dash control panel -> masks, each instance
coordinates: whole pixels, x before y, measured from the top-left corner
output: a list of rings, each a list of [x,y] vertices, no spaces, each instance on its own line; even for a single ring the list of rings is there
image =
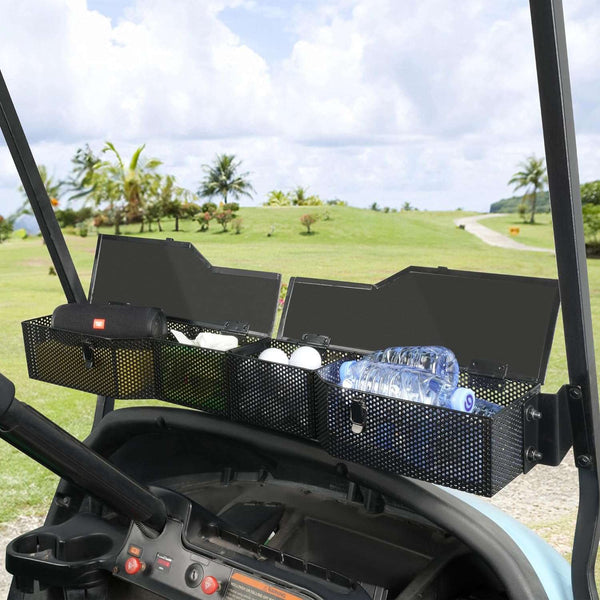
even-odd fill
[[[181,523],[170,520],[161,535],[155,539],[148,539],[133,525],[127,542],[118,557],[113,572],[116,576],[157,594],[174,599],[205,598],[217,598],[225,600],[314,600],[319,597],[291,587],[281,586],[219,560],[191,552],[183,547],[181,540]]]

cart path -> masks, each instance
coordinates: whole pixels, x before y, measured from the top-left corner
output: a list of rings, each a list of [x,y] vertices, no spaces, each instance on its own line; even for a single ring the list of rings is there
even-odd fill
[[[474,235],[489,245],[509,249],[550,253],[554,254],[554,249],[536,247],[523,244],[480,224],[478,221],[483,219],[506,216],[506,213],[493,213],[460,218],[454,221],[457,227],[462,227],[468,232]]]

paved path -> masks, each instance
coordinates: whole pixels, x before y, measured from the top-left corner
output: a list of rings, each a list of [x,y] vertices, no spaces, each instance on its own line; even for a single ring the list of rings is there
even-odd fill
[[[489,245],[500,247],[508,249],[521,250],[550,253],[554,254],[554,249],[535,247],[523,244],[480,224],[478,221],[484,219],[497,217],[506,215],[502,213],[494,213],[461,218],[455,220],[455,225],[463,227],[468,232],[476,236]]]

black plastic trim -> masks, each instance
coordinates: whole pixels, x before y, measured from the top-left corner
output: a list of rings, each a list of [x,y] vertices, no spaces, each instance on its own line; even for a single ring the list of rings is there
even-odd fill
[[[507,533],[494,522],[472,507],[437,486],[401,477],[394,477],[353,463],[340,461],[331,457],[314,443],[300,440],[223,420],[198,412],[168,407],[136,407],[117,410],[106,416],[85,442],[103,455],[109,455],[134,436],[169,429],[176,429],[219,436],[247,444],[268,452],[272,455],[304,460],[313,464],[315,469],[330,473],[332,478],[344,472],[348,480],[362,484],[400,501],[405,507],[451,533],[481,555],[506,586],[511,598],[548,599],[544,589],[528,559]]]

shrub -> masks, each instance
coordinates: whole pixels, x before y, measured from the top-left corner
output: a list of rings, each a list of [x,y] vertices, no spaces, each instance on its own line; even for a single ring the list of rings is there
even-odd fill
[[[598,244],[598,233],[600,233],[600,205],[586,204],[582,207],[585,238],[587,243],[594,244]]]
[[[181,204],[181,214],[184,218],[193,219],[195,218],[197,214],[201,211],[201,207],[197,204],[193,202],[185,202]]]
[[[77,234],[81,237],[87,237],[88,233],[88,226],[87,222],[81,222],[76,225],[76,230]]]
[[[12,224],[0,214],[0,243],[7,239],[10,235],[12,231]]]
[[[347,206],[348,204],[347,202],[336,198],[335,199],[331,199],[326,201],[327,206],[328,205],[335,206]]]
[[[381,210],[377,202],[373,202],[370,206],[369,208],[374,211],[379,211]]]
[[[207,231],[209,227],[209,223],[214,217],[214,213],[207,211],[196,215],[196,219],[200,225],[200,231]]]
[[[229,209],[232,213],[236,213],[239,209],[240,207],[239,203],[235,202],[228,202],[227,205],[222,205],[221,208],[224,209]]]
[[[243,220],[241,217],[237,217],[232,220],[231,223],[232,228],[235,232],[235,234],[239,234],[242,232],[243,226]]]
[[[211,202],[204,202],[200,208],[201,213],[207,213],[207,212],[211,214],[215,213],[217,209],[217,205],[215,203]]]
[[[311,206],[319,206],[323,205],[323,202],[318,195],[309,195],[305,200],[304,205]]]
[[[111,225],[112,225],[108,216],[104,213],[99,213],[95,215],[94,214],[92,222],[94,227],[98,228],[102,226]]]
[[[55,210],[55,215],[61,228],[72,227],[84,222],[91,218],[93,214],[93,209],[90,207],[83,207],[76,211],[70,208]]]
[[[280,292],[278,302],[278,310],[282,310],[284,306],[286,297],[287,295],[288,288],[288,284],[284,283],[283,283],[280,289]]]
[[[62,228],[74,226],[77,222],[77,216],[75,211],[70,208],[62,210],[55,210],[55,215],[60,227]]]
[[[223,227],[223,231],[227,231],[227,225],[231,222],[233,218],[233,214],[231,210],[225,210],[214,214],[215,220]]]
[[[581,200],[583,204],[589,204],[600,205],[600,180],[596,180],[598,181],[589,182],[582,185],[580,189],[581,193]]]
[[[318,220],[316,216],[311,214],[305,214],[300,217],[300,220],[301,224],[307,228],[307,234],[311,234],[311,226]]]

